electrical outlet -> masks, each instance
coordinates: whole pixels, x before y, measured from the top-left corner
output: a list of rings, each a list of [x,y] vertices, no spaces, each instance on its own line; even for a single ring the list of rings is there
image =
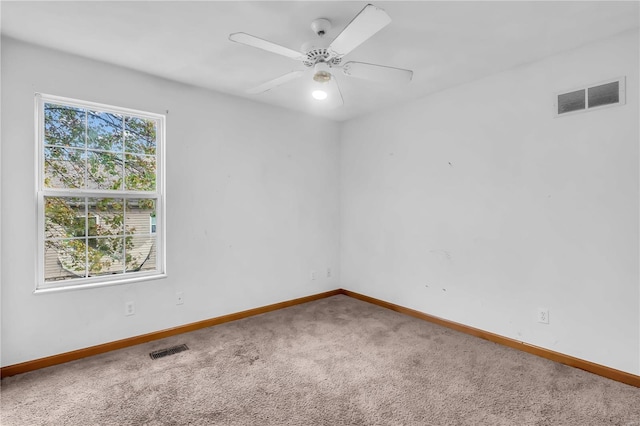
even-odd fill
[[[315,271],[311,271],[310,274],[310,280],[315,281],[316,279],[316,273]]]
[[[177,292],[176,293],[176,305],[180,305],[184,304],[184,293],[181,291]]]
[[[135,305],[133,301],[128,301],[126,302],[125,303],[125,316],[130,316],[135,314]]]
[[[549,324],[549,310],[545,308],[538,308],[537,319],[539,323]]]

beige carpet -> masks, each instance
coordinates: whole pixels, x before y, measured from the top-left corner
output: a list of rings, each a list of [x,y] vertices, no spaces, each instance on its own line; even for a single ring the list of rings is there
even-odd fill
[[[322,300],[13,377],[2,380],[1,425],[341,425],[605,425],[640,426],[640,389],[475,338],[341,295]],[[191,350],[155,360],[149,358],[150,351],[185,343]]]

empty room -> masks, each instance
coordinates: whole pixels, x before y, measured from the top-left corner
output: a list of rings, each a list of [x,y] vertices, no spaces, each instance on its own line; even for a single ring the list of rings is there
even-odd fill
[[[1,125],[0,166],[1,425],[601,425],[640,426],[640,1],[379,1],[2,1],[0,5]]]

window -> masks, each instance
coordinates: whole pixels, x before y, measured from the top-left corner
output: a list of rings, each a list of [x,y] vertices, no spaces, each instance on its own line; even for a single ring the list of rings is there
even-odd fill
[[[156,232],[156,217],[154,213],[150,213],[149,220],[150,218],[150,232],[153,234],[157,233]]]
[[[38,187],[37,193],[39,265],[36,291],[94,286],[127,282],[164,276],[163,179],[164,116],[155,114],[47,95],[37,95]]]

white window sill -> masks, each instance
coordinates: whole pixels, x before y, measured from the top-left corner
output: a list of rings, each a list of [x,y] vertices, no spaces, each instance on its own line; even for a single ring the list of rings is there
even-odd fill
[[[44,294],[68,291],[81,290],[111,286],[134,283],[138,282],[155,280],[159,279],[163,279],[167,277],[167,273],[154,273],[154,274],[131,277],[102,281],[88,282],[76,284],[70,284],[62,286],[38,288],[34,290],[34,294]]]

